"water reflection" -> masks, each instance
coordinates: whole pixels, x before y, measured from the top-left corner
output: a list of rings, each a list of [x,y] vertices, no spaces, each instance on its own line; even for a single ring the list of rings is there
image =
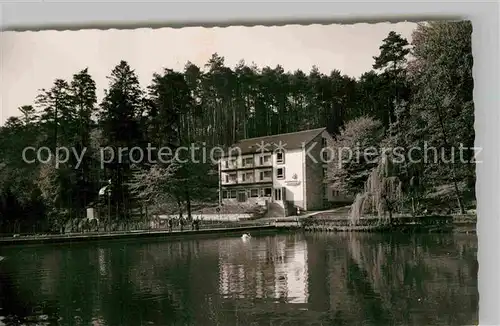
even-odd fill
[[[219,270],[220,276],[219,293],[224,298],[235,298],[274,299],[291,303],[306,303],[308,296],[307,281],[308,277],[307,258],[307,242],[296,238],[286,239],[271,237],[250,243],[242,243],[239,239],[222,242],[219,253]]]
[[[0,324],[15,325],[22,320],[55,325],[339,325],[458,325],[477,323],[477,241],[474,235],[392,236],[350,234],[339,235],[327,234],[289,234],[252,238],[248,243],[236,238],[214,240],[158,241],[141,242],[137,240],[102,244],[2,248],[0,255],[7,257],[0,265]]]

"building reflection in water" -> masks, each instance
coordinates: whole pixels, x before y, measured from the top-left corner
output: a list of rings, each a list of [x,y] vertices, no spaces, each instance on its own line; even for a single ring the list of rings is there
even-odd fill
[[[131,325],[345,325],[465,325],[477,324],[477,239],[470,235],[427,235],[321,234],[282,234],[265,237],[255,237],[245,243],[237,238],[171,241],[135,241],[73,246],[41,246],[28,249],[20,247],[2,248],[2,256],[8,257],[0,266],[0,317],[35,320],[64,325]]]
[[[308,299],[308,277],[307,244],[305,241],[295,242],[292,248],[287,248],[285,254],[284,252],[285,261],[277,265],[279,271],[281,268],[283,279],[278,281],[278,284],[282,284],[286,290],[286,296],[288,303],[307,303]]]
[[[219,294],[225,298],[240,298],[271,299],[293,303],[307,303],[308,297],[308,286],[307,245],[305,241],[298,241],[294,238],[277,241],[277,237],[270,237],[265,240],[254,243],[243,243],[239,240],[225,242],[223,250],[219,250]]]
[[[105,250],[101,248],[99,248],[97,249],[98,253],[98,260],[99,272],[101,276],[106,276],[107,274],[107,262]]]

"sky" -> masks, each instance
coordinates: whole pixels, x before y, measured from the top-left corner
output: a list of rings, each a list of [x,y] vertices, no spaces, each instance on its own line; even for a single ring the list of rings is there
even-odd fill
[[[226,65],[232,68],[242,59],[249,64],[254,63],[259,67],[282,65],[285,71],[302,70],[307,73],[314,64],[322,72],[328,74],[335,69],[353,77],[358,77],[363,73],[372,69],[373,57],[377,55],[382,41],[393,29],[411,42],[411,35],[417,24],[404,22],[395,24],[387,23],[343,25],[291,25],[276,27],[257,26],[253,27],[238,26],[219,28],[190,27],[179,29],[167,28],[157,29],[54,31],[18,32],[1,32],[0,40],[0,126],[11,116],[19,116],[19,106],[32,104],[42,88],[50,88],[56,78],[71,80],[73,74],[87,67],[97,84],[99,99],[108,85],[106,77],[121,60],[126,60],[136,72],[142,85],[147,87],[154,72],[161,72],[164,67],[182,71],[187,61],[202,67],[215,52],[224,57]]]

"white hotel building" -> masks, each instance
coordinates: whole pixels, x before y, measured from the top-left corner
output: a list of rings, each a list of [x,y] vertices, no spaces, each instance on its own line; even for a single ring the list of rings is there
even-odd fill
[[[294,215],[298,208],[303,211],[311,211],[324,209],[326,203],[342,199],[338,193],[324,186],[324,181],[326,170],[325,157],[321,157],[329,151],[322,151],[331,135],[323,128],[242,140],[231,146],[230,150],[219,160],[219,170],[220,180],[219,185],[220,201],[221,205],[242,203],[279,206],[283,209],[284,215]]]

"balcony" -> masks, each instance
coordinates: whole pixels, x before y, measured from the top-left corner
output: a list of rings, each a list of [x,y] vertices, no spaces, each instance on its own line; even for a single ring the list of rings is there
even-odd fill
[[[266,155],[268,156],[262,156],[258,157],[258,165],[256,166],[263,167],[272,166],[272,160],[270,155]]]
[[[268,170],[264,171],[260,171],[257,175],[257,182],[262,183],[268,182],[272,182],[273,178],[272,177],[272,170]]]
[[[221,170],[231,170],[238,169],[238,165],[236,161],[234,162],[222,162],[221,166]]]
[[[231,180],[227,181],[226,180],[222,180],[221,184],[222,186],[237,185],[242,185],[261,184],[270,183],[272,182],[272,178],[265,178],[261,180],[259,178],[258,180],[252,179],[248,179],[244,181],[240,180],[239,181],[235,180]]]
[[[236,175],[237,174],[232,174],[228,175],[224,175],[222,178],[221,183],[223,185],[227,185],[238,184],[238,179]]]
[[[251,161],[243,161],[241,165],[241,168],[253,168],[255,166],[253,161],[249,162]]]
[[[228,170],[247,169],[251,169],[255,167],[255,165],[253,159],[245,159],[247,160],[227,162],[222,162],[221,166],[221,170],[223,171]]]
[[[239,179],[242,184],[254,183],[255,175],[255,173],[253,172],[240,172],[239,175]]]
[[[247,184],[256,182],[254,180],[254,178],[245,178],[247,179],[242,179],[240,183],[243,184]]]

